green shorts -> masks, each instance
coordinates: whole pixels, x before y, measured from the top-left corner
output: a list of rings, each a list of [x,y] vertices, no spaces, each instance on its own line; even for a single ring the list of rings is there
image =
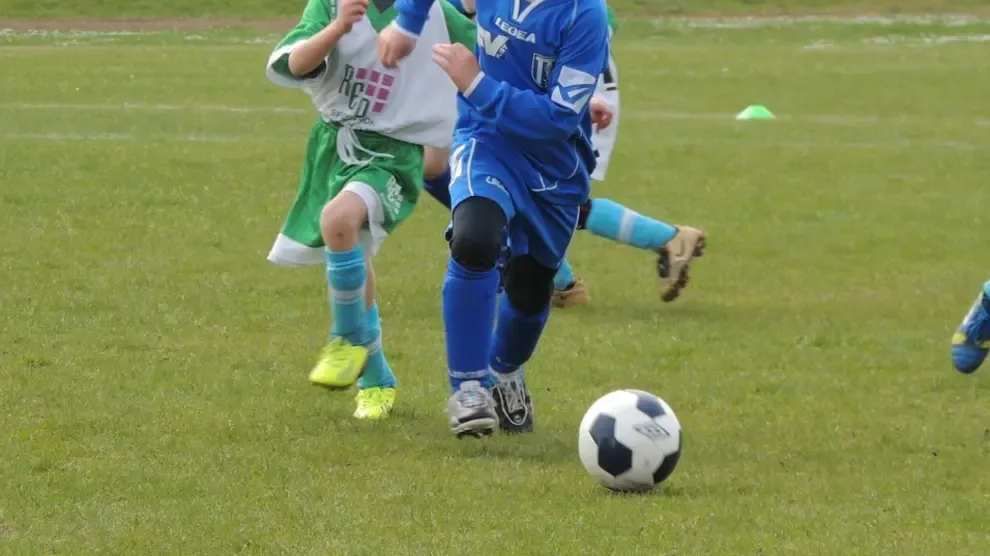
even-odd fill
[[[360,160],[371,159],[364,165],[345,164],[338,154],[338,134],[350,133],[334,124],[318,120],[312,129],[308,143],[296,198],[268,257],[268,261],[287,266],[299,266],[313,264],[325,264],[326,258],[320,227],[320,214],[329,200],[345,190],[358,194],[368,206],[369,221],[361,239],[370,254],[375,254],[385,237],[410,215],[421,194],[423,171],[423,150],[421,146],[386,137],[377,133],[353,131],[362,149],[392,157],[371,155],[358,149],[352,150]]]

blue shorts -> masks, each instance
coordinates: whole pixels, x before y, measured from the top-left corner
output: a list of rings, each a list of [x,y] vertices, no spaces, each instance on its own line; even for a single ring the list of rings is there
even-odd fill
[[[452,146],[450,163],[451,173],[450,193],[452,210],[468,198],[477,196],[493,200],[502,208],[508,222],[508,237],[513,257],[529,254],[545,267],[557,269],[563,259],[577,227],[580,204],[587,195],[587,184],[554,182],[550,187],[541,175],[526,161],[511,165],[485,151],[485,145],[472,138]],[[560,197],[569,189],[575,192],[567,197],[574,200],[561,204]]]

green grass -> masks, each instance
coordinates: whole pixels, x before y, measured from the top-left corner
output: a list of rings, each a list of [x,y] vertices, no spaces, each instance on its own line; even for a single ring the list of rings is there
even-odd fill
[[[652,257],[581,233],[571,253],[576,270],[592,287],[592,306],[555,314],[529,372],[540,416],[536,435],[458,443],[447,433],[441,407],[447,395],[438,294],[445,264],[444,213],[428,201],[385,246],[378,266],[387,351],[403,385],[395,419],[378,427],[352,422],[350,395],[328,395],[307,385],[306,373],[324,336],[327,316],[321,272],[278,269],[263,260],[293,195],[310,115],[303,96],[266,83],[261,69],[274,37],[250,32],[10,35],[0,37],[0,277],[0,552],[7,554],[664,554],[695,555],[792,554],[988,554],[990,375],[961,376],[948,366],[948,337],[987,275],[985,240],[990,189],[987,43],[924,44],[923,38],[990,35],[988,24],[954,27],[805,25],[772,29],[707,29],[630,22],[617,43],[623,94],[621,141],[608,182],[595,192],[666,220],[705,226],[712,240],[683,298],[667,306],[656,298]],[[600,395],[625,386],[654,391],[672,404],[686,429],[685,457],[667,485],[647,496],[610,496],[585,474],[576,456],[576,428],[585,409]],[[774,122],[736,123],[731,115],[751,103],[764,103],[782,117]]]
[[[0,0],[0,21],[6,18],[35,20],[40,19],[72,20],[77,19],[234,18],[248,19],[297,17],[305,3],[301,0],[241,0],[237,2],[224,2],[216,0],[174,0],[167,2],[152,0],[87,0],[83,2],[66,2],[59,0]],[[910,13],[987,11],[986,0],[611,0],[610,5],[620,14],[629,18],[638,15],[732,14],[831,13]]]

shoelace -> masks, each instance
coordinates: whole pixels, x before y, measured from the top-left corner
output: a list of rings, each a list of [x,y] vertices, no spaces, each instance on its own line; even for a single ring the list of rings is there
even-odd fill
[[[471,389],[472,390],[461,390],[460,405],[466,408],[473,409],[483,407],[486,402],[484,394],[479,391]]]
[[[349,165],[362,166],[367,164],[375,158],[395,158],[391,154],[375,152],[365,148],[361,145],[354,130],[350,125],[344,124],[339,128],[336,143],[337,156],[345,163]],[[370,156],[364,159],[359,158],[359,153],[364,153]]]
[[[526,408],[522,385],[519,381],[514,380],[506,384],[505,388],[502,389],[506,407],[506,411],[510,413],[523,410]]]

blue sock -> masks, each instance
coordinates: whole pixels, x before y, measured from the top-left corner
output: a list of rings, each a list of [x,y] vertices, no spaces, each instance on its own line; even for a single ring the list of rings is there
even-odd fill
[[[330,303],[333,322],[331,334],[345,339],[354,344],[366,344],[365,333],[366,325],[365,290],[366,268],[363,248],[359,245],[351,250],[335,252],[329,250],[327,273],[330,290]]]
[[[565,290],[574,283],[575,280],[572,267],[565,258],[562,262],[557,272],[554,277],[554,289],[560,291]]]
[[[384,355],[383,350],[380,317],[377,302],[367,312],[366,336],[369,354],[364,373],[357,382],[358,388],[362,389],[375,387],[386,388],[393,388],[397,387],[397,381]]]
[[[428,180],[424,180],[424,190],[435,199],[448,209],[451,209],[451,199],[449,190],[449,186],[451,178],[449,167],[442,175],[436,178]]]
[[[591,209],[586,222],[586,228],[594,234],[628,245],[647,250],[655,251],[673,238],[676,233],[676,229],[668,224],[643,216],[619,204],[607,199],[596,199],[592,201]]]
[[[550,310],[549,305],[542,312],[535,314],[527,314],[520,311],[513,306],[507,295],[501,295],[499,304],[498,322],[495,330],[490,365],[493,370],[498,373],[509,373],[516,370],[530,359],[540,338],[548,318]]]
[[[987,297],[990,298],[990,281],[987,281],[984,286],[984,292]]]
[[[445,330],[449,380],[453,390],[457,391],[463,381],[479,381],[488,388],[493,384],[493,378],[488,370],[492,333],[495,316],[495,303],[499,277],[497,270],[473,271],[465,268],[450,258],[442,289],[442,308]]]

